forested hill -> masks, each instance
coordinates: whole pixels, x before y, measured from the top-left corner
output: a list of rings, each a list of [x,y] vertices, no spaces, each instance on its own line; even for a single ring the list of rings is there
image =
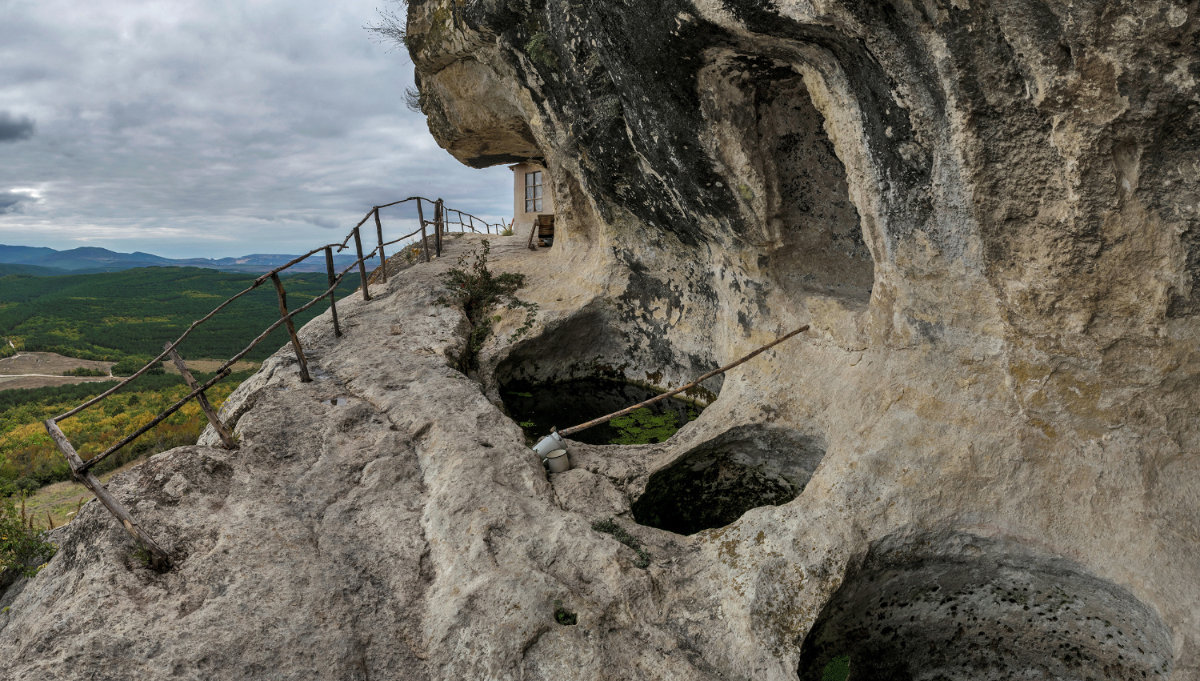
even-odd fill
[[[226,271],[258,274],[291,261],[296,256],[284,254],[254,254],[216,259],[204,258],[171,259],[144,252],[122,253],[98,247],[82,247],[61,251],[43,247],[16,246],[0,244],[0,273],[9,265],[31,266],[35,269],[25,269],[26,273],[43,275],[111,272],[143,267],[199,267]],[[309,259],[294,266],[292,272],[313,272],[324,271],[325,261],[319,257]],[[355,258],[349,254],[334,255],[335,265],[340,269],[354,262]]]
[[[188,325],[252,283],[256,276],[197,268],[151,267],[114,272],[60,276],[38,276],[0,271],[0,345],[11,352],[3,338],[15,341],[15,346],[28,351],[49,351],[86,359],[118,360],[132,356],[153,356],[185,330]],[[274,289],[268,283],[239,300],[194,332],[181,350],[185,357],[223,359],[234,355],[280,315]],[[281,276],[288,293],[289,310],[297,308],[328,287],[325,273],[302,273]],[[281,327],[248,358],[263,359],[288,340]],[[326,309],[328,305],[318,304],[297,319],[301,324]],[[338,297],[355,290],[357,279],[346,278]]]

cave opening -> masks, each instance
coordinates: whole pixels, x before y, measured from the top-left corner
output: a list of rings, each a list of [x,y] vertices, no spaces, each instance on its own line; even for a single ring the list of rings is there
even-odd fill
[[[632,505],[632,515],[638,523],[685,535],[730,524],[754,507],[783,505],[800,495],[825,453],[825,446],[819,439],[788,428],[751,424],[736,427],[690,450],[665,467],[650,476],[644,492]]]
[[[611,311],[604,307],[589,307],[547,328],[545,332],[516,344],[496,365],[490,380],[505,410],[533,442],[542,438],[554,427],[561,430],[629,407],[664,392],[671,381],[678,385],[713,368],[709,359],[678,353],[666,344],[646,348],[633,344],[628,333],[619,332],[609,317]],[[719,375],[678,396],[666,399],[571,436],[574,440],[595,445],[626,445],[664,442],[697,416],[715,399],[724,381]]]
[[[528,440],[534,442],[550,433],[552,428],[564,429],[615,412],[653,397],[661,392],[642,384],[598,377],[589,377],[549,383],[508,382],[500,386],[501,398],[510,415],[522,428]],[[653,444],[666,441],[682,426],[698,417],[703,407],[696,403],[674,398],[668,398],[610,421],[573,434],[571,438],[588,444],[605,445]]]
[[[1092,575],[1064,559],[1037,554],[1008,542],[957,533],[948,537],[921,536],[900,541],[877,542],[860,567],[851,570],[823,609],[802,644],[798,673],[800,681],[823,681],[831,670],[846,670],[848,679],[872,679],[876,681],[1046,679],[1079,681],[1109,679],[1166,680],[1173,659],[1170,633],[1155,612],[1122,587]]]
[[[826,121],[814,102],[805,77],[791,64],[762,56],[722,53],[700,72],[702,103],[710,128],[706,138],[713,154],[724,166],[740,210],[737,237],[762,250],[761,265],[778,286],[791,295],[822,295],[864,305],[869,300],[874,280],[874,260],[865,240],[859,210],[852,199],[847,171],[826,129]]]

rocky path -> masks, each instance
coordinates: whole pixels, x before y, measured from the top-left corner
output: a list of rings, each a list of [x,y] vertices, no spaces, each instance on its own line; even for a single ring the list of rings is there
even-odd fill
[[[1146,678],[1166,678],[1172,641],[1158,614],[1124,589],[1037,544],[1016,544],[978,519],[965,530],[954,514],[992,512],[1007,499],[1035,499],[1049,488],[1034,477],[984,473],[930,486],[929,475],[965,465],[931,448],[891,449],[886,444],[924,429],[899,409],[882,424],[846,414],[861,430],[847,439],[783,438],[784,449],[762,451],[791,461],[795,446],[817,443],[815,473],[794,502],[759,505],[727,525],[686,536],[634,523],[629,510],[656,471],[723,441],[754,451],[788,421],[763,411],[768,404],[786,410],[795,382],[777,380],[780,365],[829,372],[863,363],[871,389],[898,381],[895,370],[812,339],[740,368],[704,413],[663,445],[595,447],[571,443],[572,471],[548,478],[514,422],[485,396],[488,388],[450,368],[469,332],[461,312],[436,304],[439,276],[478,246],[478,238],[451,241],[445,257],[372,287],[373,301],[352,297],[338,303],[345,335],[335,339],[326,314],[300,330],[314,380],[301,384],[290,348],[280,349],[223,407],[241,440],[240,450],[224,451],[209,434],[197,445],[171,450],[114,479],[109,487],[177,558],[174,571],[157,575],[143,566],[124,531],[94,502],[55,537],[63,548],[41,573],[0,595],[0,666],[18,679],[632,679],[796,679],[798,664],[819,675],[826,655],[873,645],[879,659],[901,654],[890,639],[844,638],[871,625],[860,613],[888,622],[920,658],[964,680],[980,669],[1000,679],[1056,658],[1055,645],[1068,645],[1089,668],[1155,672]],[[607,269],[528,249],[515,237],[492,240],[493,271],[523,271],[530,277],[520,296],[541,305],[536,333],[564,339],[581,353],[599,326],[561,334],[593,308]],[[978,656],[945,656],[945,632],[994,637]],[[591,525],[612,517],[642,544],[651,561],[641,570],[634,551]],[[485,346],[485,369],[506,351],[500,337],[520,324],[520,312],[501,312],[495,339]],[[996,591],[1053,593],[1030,614],[1017,599],[997,598]],[[868,388],[833,387],[804,397],[849,394],[836,408],[850,411]],[[1182,553],[1160,574],[1183,581],[1194,562]],[[1067,545],[1073,530],[1064,526],[1055,540]]]

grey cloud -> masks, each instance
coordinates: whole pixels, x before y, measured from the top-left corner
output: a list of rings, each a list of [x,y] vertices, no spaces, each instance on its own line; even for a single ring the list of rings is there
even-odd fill
[[[423,117],[404,108],[403,91],[413,83],[408,55],[372,41],[362,25],[375,21],[379,0],[262,0],[252,3],[171,3],[149,10],[141,0],[1,2],[7,12],[0,24],[0,108],[37,120],[36,135],[21,144],[4,145],[0,165],[0,188],[38,187],[37,201],[0,193],[0,230],[60,248],[70,247],[58,225],[71,225],[72,236],[92,230],[92,243],[124,250],[153,250],[167,256],[198,255],[218,257],[270,250],[299,252],[328,239],[330,229],[348,230],[370,207],[410,195],[441,196],[453,207],[495,220],[511,217],[511,174],[505,168],[477,171],[462,166],[432,143]],[[113,241],[114,232],[136,238],[155,232],[154,244]],[[387,219],[410,219],[398,210]]]
[[[0,111],[0,142],[14,142],[32,137],[35,128],[35,124],[33,120],[27,117],[17,117],[6,111]]]
[[[311,224],[315,226],[327,229],[337,229],[343,226],[337,221],[332,219],[315,216],[305,216],[300,219],[304,222]]]
[[[28,194],[10,191],[0,191],[0,214],[16,213],[21,212],[21,204],[26,202],[34,199]]]

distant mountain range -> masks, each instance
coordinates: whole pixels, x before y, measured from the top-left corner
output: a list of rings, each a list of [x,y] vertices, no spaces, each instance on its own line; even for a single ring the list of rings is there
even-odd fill
[[[143,267],[197,267],[231,272],[262,273],[288,262],[297,256],[282,254],[253,254],[239,257],[171,259],[143,252],[121,253],[98,247],[82,247],[61,251],[44,247],[0,245],[0,263],[15,266],[4,268],[5,272],[45,276],[119,271]],[[324,271],[325,263],[323,255],[319,253],[288,270],[292,272],[313,272]],[[355,261],[355,257],[348,254],[334,255],[335,266],[339,271]]]

